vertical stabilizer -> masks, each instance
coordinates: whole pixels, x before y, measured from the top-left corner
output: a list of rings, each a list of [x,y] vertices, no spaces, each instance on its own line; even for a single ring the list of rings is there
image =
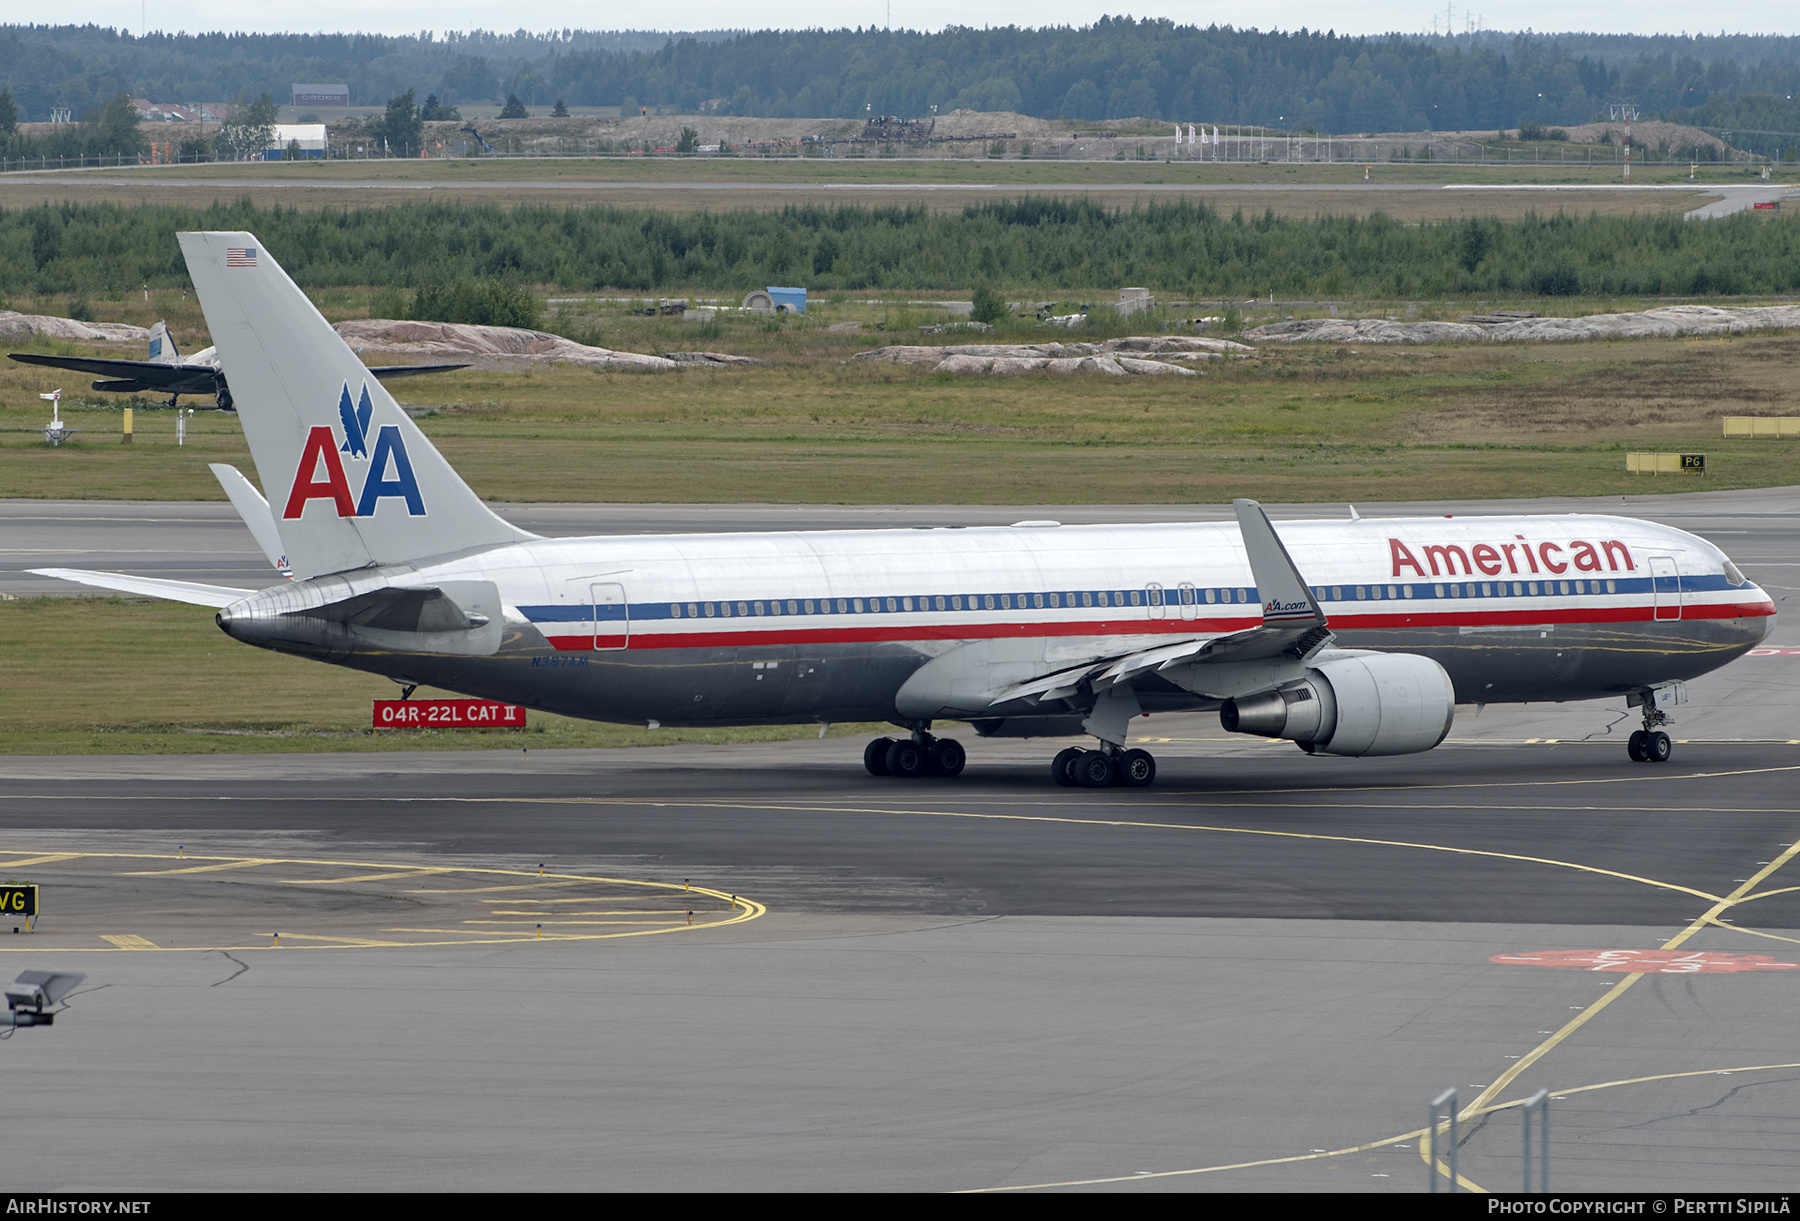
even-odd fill
[[[179,354],[165,322],[160,320],[152,327],[148,344],[147,362],[152,363],[173,366],[180,364]]]
[[[467,486],[251,233],[245,231],[178,234],[288,562],[303,577],[511,543],[534,537],[499,518]]]

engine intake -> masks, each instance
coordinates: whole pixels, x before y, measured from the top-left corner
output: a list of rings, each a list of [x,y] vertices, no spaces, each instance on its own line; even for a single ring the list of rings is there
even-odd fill
[[[1432,749],[1446,737],[1454,718],[1455,691],[1446,672],[1432,659],[1412,654],[1340,653],[1307,670],[1307,678],[1279,689],[1225,702],[1219,712],[1225,730],[1295,741],[1308,751],[1350,756],[1410,754]]]

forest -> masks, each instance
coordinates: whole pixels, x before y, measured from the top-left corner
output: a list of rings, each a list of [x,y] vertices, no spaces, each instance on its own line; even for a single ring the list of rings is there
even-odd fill
[[[25,121],[42,121],[54,106],[85,114],[122,92],[159,101],[225,101],[267,93],[284,100],[294,82],[346,82],[354,105],[377,107],[410,89],[449,105],[496,102],[515,92],[527,105],[622,106],[780,117],[918,116],[961,108],[1082,121],[1134,117],[1335,132],[1507,129],[1528,121],[1569,124],[1604,116],[1609,102],[1632,101],[1648,116],[1711,124],[1738,118],[1729,108],[1756,94],[1752,127],[1793,136],[1800,123],[1800,37],[1511,34],[1340,36],[1328,30],[1258,31],[1125,18],[1102,18],[1089,27],[946,29],[938,33],[873,29],[604,34],[568,30],[544,34],[354,35],[130,34],[95,26],[0,26],[0,88],[9,89]]]
[[[141,286],[176,287],[187,281],[175,234],[184,229],[246,229],[256,233],[303,288],[355,286],[418,290],[443,280],[495,279],[550,291],[720,292],[794,283],[816,291],[933,290],[962,293],[984,285],[1019,296],[1112,291],[1125,284],[1204,301],[1272,294],[1291,299],[1393,299],[1501,295],[1604,298],[1792,293],[1800,289],[1800,228],[1749,213],[1697,224],[1673,215],[1530,215],[1516,221],[1474,218],[1405,225],[1385,216],[1294,218],[1220,211],[1193,201],[1114,209],[1083,199],[1029,197],[945,213],[913,208],[791,206],[781,211],[673,214],[652,209],[422,202],[355,209],[260,208],[246,201],[195,208],[64,203],[0,211],[0,306],[20,297],[72,294],[115,298]]]

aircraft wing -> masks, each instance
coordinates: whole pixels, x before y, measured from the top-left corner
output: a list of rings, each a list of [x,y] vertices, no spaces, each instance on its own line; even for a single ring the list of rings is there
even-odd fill
[[[991,707],[1023,699],[1035,704],[1058,700],[1081,701],[1155,674],[1196,693],[1224,698],[1266,689],[1284,680],[1334,639],[1323,613],[1257,501],[1239,499],[1234,506],[1263,611],[1263,625],[1235,632],[1196,636],[1143,649],[1101,653],[990,692]]]
[[[54,356],[13,352],[8,357],[16,362],[63,369],[122,380],[149,390],[170,391],[191,385],[205,388],[187,391],[193,393],[210,393],[220,371],[216,367],[208,365],[172,365],[146,361]]]
[[[196,605],[223,608],[250,596],[251,591],[238,588],[121,574],[59,568],[28,570],[37,575],[42,575],[111,590],[160,598]]]
[[[370,367],[368,371],[380,380],[384,381],[427,374],[459,370],[471,367],[467,363],[440,365],[409,365]]]

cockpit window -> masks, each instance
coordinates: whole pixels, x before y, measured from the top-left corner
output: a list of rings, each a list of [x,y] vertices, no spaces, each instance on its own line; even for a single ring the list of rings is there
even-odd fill
[[[1726,559],[1723,564],[1723,573],[1728,583],[1735,587],[1741,587],[1747,583],[1746,579],[1741,572],[1732,561]]]

